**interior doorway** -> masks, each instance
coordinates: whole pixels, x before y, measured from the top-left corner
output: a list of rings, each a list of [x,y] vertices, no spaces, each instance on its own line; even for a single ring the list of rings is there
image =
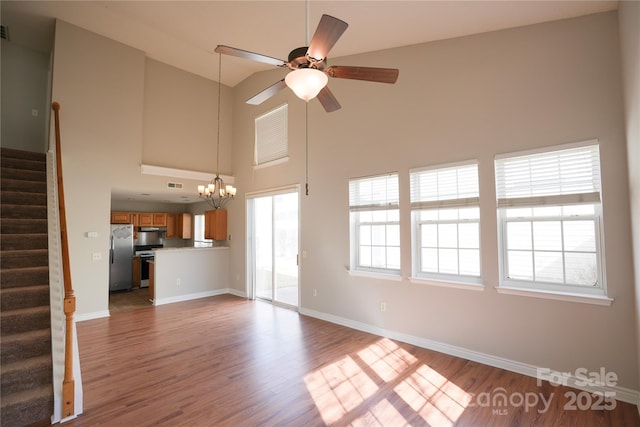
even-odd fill
[[[299,304],[299,282],[298,259],[299,235],[299,189],[298,186],[267,192],[247,196],[247,237],[249,292],[252,297],[270,301],[276,304],[296,308]]]

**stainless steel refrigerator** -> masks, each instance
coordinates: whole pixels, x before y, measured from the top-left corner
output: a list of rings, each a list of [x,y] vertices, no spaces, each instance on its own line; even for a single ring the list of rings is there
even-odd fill
[[[134,250],[133,225],[129,224],[111,224],[110,249],[110,262],[109,291],[131,290],[132,286],[132,265]]]

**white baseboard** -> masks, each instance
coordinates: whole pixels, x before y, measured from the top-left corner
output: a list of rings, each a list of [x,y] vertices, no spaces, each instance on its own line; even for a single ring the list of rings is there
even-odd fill
[[[81,314],[75,314],[74,317],[75,322],[79,322],[83,321],[90,320],[107,317],[110,317],[110,311],[108,310],[105,310],[101,311],[93,312]]]
[[[298,313],[383,337],[389,338],[431,350],[495,367],[535,378],[538,378],[538,370],[544,368],[483,353],[456,346],[377,327],[367,324],[301,307]],[[581,385],[584,381],[574,376],[568,376],[566,380],[567,386],[593,393],[603,393],[607,396],[614,396],[616,400],[640,406],[640,392],[638,391],[618,386],[605,386],[591,385],[586,387]]]
[[[163,305],[173,303],[186,301],[214,296],[220,295],[228,293],[228,289],[220,289],[216,290],[194,293],[181,295],[173,297],[158,299],[156,298],[152,304],[156,306]]]
[[[226,290],[229,294],[244,298],[247,298],[246,292],[237,290],[238,289],[231,288],[227,288]]]

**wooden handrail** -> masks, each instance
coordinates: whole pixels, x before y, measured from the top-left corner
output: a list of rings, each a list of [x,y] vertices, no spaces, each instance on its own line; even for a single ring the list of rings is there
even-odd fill
[[[76,307],[76,300],[71,280],[67,229],[66,224],[66,217],[61,156],[61,142],[59,116],[60,104],[54,101],[51,106],[54,111],[54,115],[56,146],[56,162],[57,180],[59,213],[63,277],[64,289],[65,293],[64,298],[64,311],[66,322],[65,345],[65,362],[63,386],[63,406],[62,411],[63,417],[69,417],[75,414],[75,384],[73,372],[73,320]]]

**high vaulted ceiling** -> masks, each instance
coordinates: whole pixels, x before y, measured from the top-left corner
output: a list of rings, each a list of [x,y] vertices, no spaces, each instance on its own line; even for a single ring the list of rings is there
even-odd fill
[[[218,55],[213,52],[218,43],[286,60],[289,52],[294,48],[306,45],[323,13],[345,20],[350,26],[329,54],[332,58],[554,20],[617,9],[617,1],[552,1],[403,1],[399,0],[373,1],[268,1],[6,1],[2,0],[2,24],[8,27],[11,41],[44,52],[51,48],[54,17],[144,51],[148,57],[213,80],[218,80]],[[222,83],[234,86],[255,72],[274,67],[227,55],[223,60]]]

